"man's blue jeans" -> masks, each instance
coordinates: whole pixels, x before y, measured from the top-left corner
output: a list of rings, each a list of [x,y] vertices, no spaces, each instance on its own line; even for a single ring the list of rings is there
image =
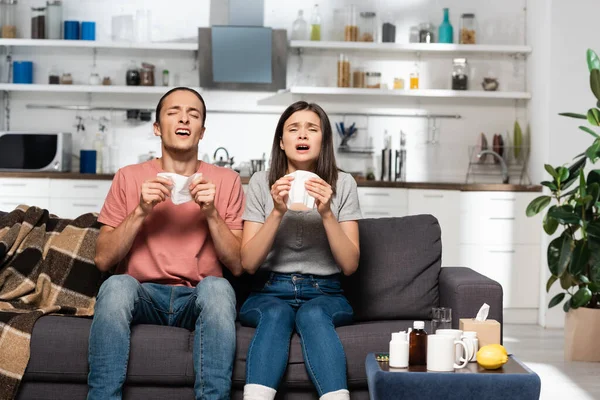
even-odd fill
[[[125,380],[129,355],[131,324],[154,324],[180,327],[195,331],[193,358],[195,374],[195,399],[230,399],[233,363],[235,355],[235,315],[235,294],[229,282],[225,278],[205,277],[195,288],[147,283],[140,284],[136,279],[128,275],[114,275],[104,282],[98,294],[89,342],[89,354],[88,399],[93,400],[121,399],[123,386]]]
[[[253,292],[243,305],[240,314],[240,320],[245,325],[257,328],[250,344],[246,364],[246,384],[257,384],[277,389],[287,366],[291,336],[295,329],[300,336],[306,369],[320,396],[327,393],[347,388],[345,352],[334,327],[350,324],[353,318],[353,310],[343,294],[338,274],[324,277],[313,275],[271,273],[263,288]]]

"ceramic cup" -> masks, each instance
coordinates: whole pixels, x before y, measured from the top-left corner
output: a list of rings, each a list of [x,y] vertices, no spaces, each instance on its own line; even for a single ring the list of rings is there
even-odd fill
[[[427,337],[427,370],[441,372],[452,372],[456,369],[464,368],[468,364],[468,360],[463,360],[461,364],[456,363],[455,355],[457,347],[462,347],[461,352],[467,351],[464,342],[460,340],[455,340],[453,336],[447,335],[434,334]]]
[[[445,335],[453,337],[456,340],[461,341],[463,333],[463,331],[458,329],[437,329],[436,334],[439,335]],[[462,349],[458,347],[456,348],[455,361],[457,363],[461,361],[461,359],[468,355],[466,348]]]

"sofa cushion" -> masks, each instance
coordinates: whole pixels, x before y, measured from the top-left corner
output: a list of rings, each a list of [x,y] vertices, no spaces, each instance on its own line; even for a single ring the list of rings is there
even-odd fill
[[[88,366],[87,355],[88,341],[91,319],[85,318],[54,316],[43,316],[36,322],[31,341],[31,357],[23,381],[83,383],[87,382]],[[127,377],[127,384],[140,385],[177,386],[182,385],[193,386],[194,376],[192,359],[193,343],[193,333],[185,329],[152,325],[137,325],[132,328],[130,358]],[[346,353],[348,369],[348,383],[351,388],[366,388],[365,357],[370,352],[383,352],[388,351],[392,331],[404,330],[411,325],[413,321],[381,321],[362,323],[338,328],[337,331]],[[313,387],[305,369],[298,334],[293,334],[288,365],[284,380],[286,388],[312,389]],[[237,331],[236,357],[233,374],[233,386],[240,388],[245,384],[245,369],[247,352],[255,330],[238,324]]]
[[[344,291],[354,309],[356,321],[408,319],[430,319],[431,309],[439,304],[438,278],[441,267],[441,232],[437,219],[430,215],[417,215],[398,218],[364,219],[359,221],[360,239],[360,260],[357,272],[349,277],[344,277]]]

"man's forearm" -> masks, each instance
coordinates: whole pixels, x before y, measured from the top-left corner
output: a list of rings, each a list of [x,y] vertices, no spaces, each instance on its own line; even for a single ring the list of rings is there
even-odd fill
[[[218,258],[231,272],[235,276],[241,275],[243,271],[240,256],[241,238],[236,237],[231,231],[217,211],[215,210],[213,215],[207,216],[207,220],[211,237],[215,247]]]
[[[98,269],[102,271],[106,271],[121,261],[127,254],[131,248],[136,236],[140,229],[145,218],[145,215],[139,206],[134,211],[130,213],[120,225],[111,231],[101,231],[97,241],[95,262]]]

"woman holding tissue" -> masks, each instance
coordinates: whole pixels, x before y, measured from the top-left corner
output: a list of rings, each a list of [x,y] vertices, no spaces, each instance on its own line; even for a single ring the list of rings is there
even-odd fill
[[[356,185],[351,175],[338,170],[335,160],[331,124],[326,114],[320,106],[300,101],[289,106],[281,116],[275,131],[269,172],[261,171],[252,175],[247,192],[241,255],[242,266],[250,275],[260,271],[261,284],[255,288],[241,308],[240,319],[245,326],[257,327],[248,351],[244,399],[274,399],[276,391],[287,366],[291,335],[295,330],[300,337],[306,369],[318,392],[321,399],[350,399],[346,379],[346,356],[334,327],[352,323],[353,311],[341,288],[340,274],[350,275],[357,270],[359,259],[359,234],[357,220],[361,218]]]

